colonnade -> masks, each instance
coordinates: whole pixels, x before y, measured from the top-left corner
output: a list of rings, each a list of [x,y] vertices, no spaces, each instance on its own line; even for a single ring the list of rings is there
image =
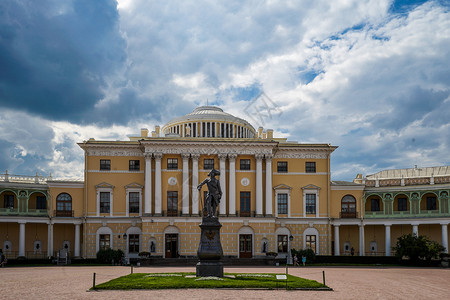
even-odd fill
[[[255,210],[257,216],[272,216],[273,212],[272,195],[272,161],[273,155],[269,154],[255,154],[256,164],[256,180],[255,184],[256,196],[256,205]],[[162,196],[161,179],[162,175],[161,162],[163,155],[162,153],[145,153],[146,166],[145,175],[144,213],[147,215],[152,215],[152,197],[154,193],[154,215],[158,216],[162,214]],[[199,195],[196,187],[199,183],[199,178],[198,161],[201,154],[194,154],[182,153],[182,172],[183,176],[182,189],[182,215],[188,216],[190,204],[192,208],[191,215],[198,215],[199,211],[198,199]],[[220,181],[223,193],[219,208],[219,215],[227,215],[227,206],[229,216],[236,215],[236,162],[237,154],[224,154],[218,154],[219,161]],[[264,158],[266,166],[265,205],[265,215],[263,211],[263,171],[262,166]],[[152,160],[155,159],[155,191],[152,190]],[[192,159],[192,183],[189,182],[189,159]],[[192,199],[189,198],[190,193],[189,186],[192,186]],[[227,189],[226,180],[227,173],[229,177],[229,184]],[[228,173],[226,167],[226,162],[227,158],[229,163]]]
[[[391,241],[391,226],[395,224],[388,223],[383,225],[385,228],[385,256],[391,256],[391,250],[392,246]],[[365,224],[359,223],[359,255],[364,257],[365,253],[365,235],[364,230]],[[334,228],[334,252],[336,256],[340,256],[340,244],[339,229],[342,224],[333,224]],[[446,248],[445,252],[448,253],[448,223],[440,223],[442,230],[442,245]],[[418,237],[419,233],[418,228],[419,224],[413,223],[412,226],[412,234],[417,235]],[[372,225],[378,225],[376,224],[369,224]],[[402,225],[401,223],[397,225]]]
[[[18,221],[19,227],[19,250],[18,257],[25,257],[26,255],[25,248],[26,250],[26,227],[27,221],[23,220]],[[48,241],[47,248],[47,256],[49,257],[53,256],[53,227],[55,223],[49,221],[47,222],[48,226],[47,241]],[[80,231],[81,223],[75,223],[75,232],[74,257],[80,257]]]
[[[231,123],[223,122],[191,122],[189,123],[184,123],[172,126],[165,130],[165,133],[171,133],[178,134],[182,137],[205,137],[228,138],[254,138],[254,132],[247,127]]]

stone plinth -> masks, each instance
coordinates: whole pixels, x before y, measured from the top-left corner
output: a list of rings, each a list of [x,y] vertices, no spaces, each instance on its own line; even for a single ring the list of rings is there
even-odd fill
[[[220,261],[223,255],[223,252],[220,240],[220,228],[223,226],[219,223],[218,218],[204,217],[201,224],[199,225],[201,229],[201,235],[200,242],[197,254],[198,254],[199,260],[196,266],[196,275],[200,277],[210,276],[223,277],[223,265]]]

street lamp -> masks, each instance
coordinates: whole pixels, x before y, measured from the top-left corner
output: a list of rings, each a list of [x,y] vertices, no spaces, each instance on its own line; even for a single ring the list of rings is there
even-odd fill
[[[291,242],[292,242],[294,238],[293,235],[290,235],[289,238],[290,243],[289,244],[288,262],[288,264],[292,264],[293,262],[291,250]]]

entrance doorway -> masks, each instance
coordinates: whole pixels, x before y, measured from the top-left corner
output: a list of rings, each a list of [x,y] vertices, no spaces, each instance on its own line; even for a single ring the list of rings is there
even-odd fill
[[[166,242],[165,245],[165,257],[168,258],[177,258],[178,256],[178,234],[166,234],[165,237]]]
[[[251,258],[252,256],[252,235],[250,234],[240,234],[239,237],[239,258]]]

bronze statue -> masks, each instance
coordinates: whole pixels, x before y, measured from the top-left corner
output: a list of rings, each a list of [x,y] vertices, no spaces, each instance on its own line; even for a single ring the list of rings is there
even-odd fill
[[[209,173],[210,178],[206,178],[203,182],[198,185],[197,189],[200,191],[203,185],[207,183],[208,191],[204,205],[204,209],[206,209],[208,217],[216,217],[216,211],[221,199],[222,193],[220,185],[220,181],[215,178],[216,175],[220,175],[220,172],[214,169],[212,169]]]

